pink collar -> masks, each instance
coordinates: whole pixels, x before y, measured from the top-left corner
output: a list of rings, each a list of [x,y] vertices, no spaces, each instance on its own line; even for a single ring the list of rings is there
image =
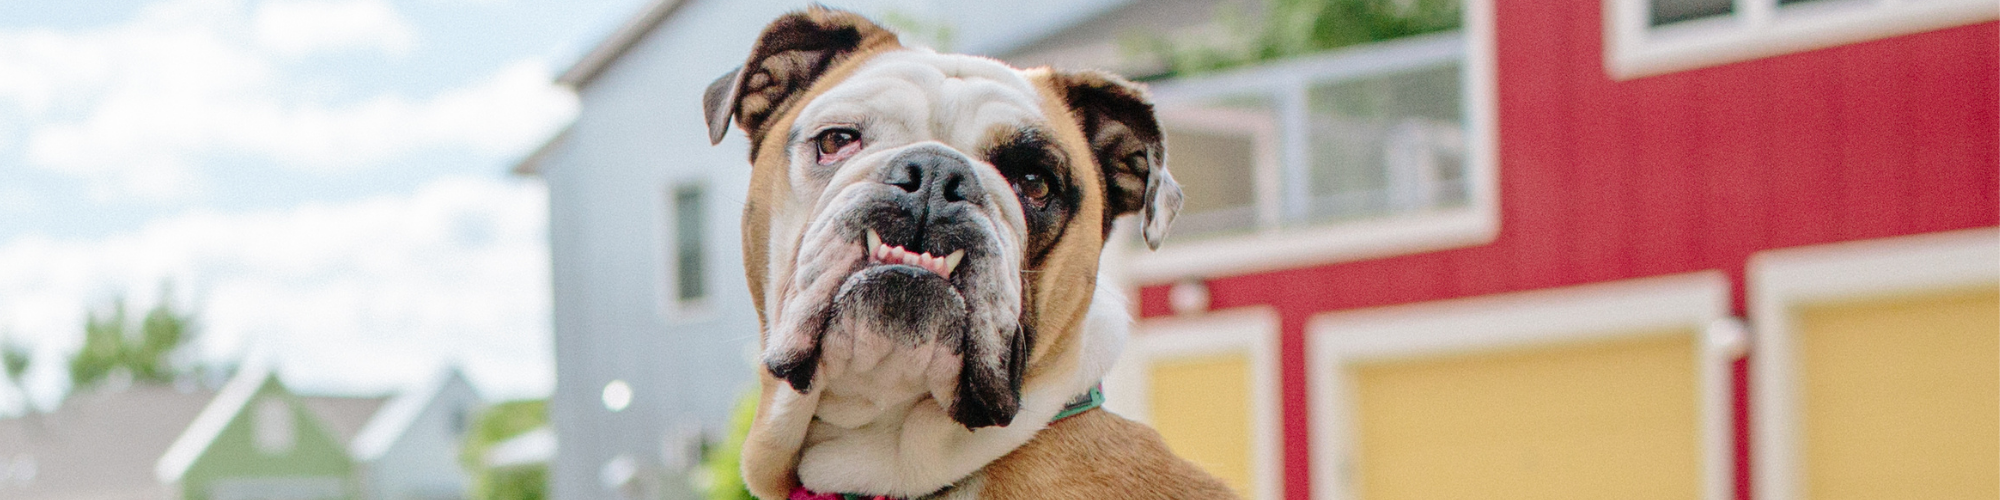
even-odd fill
[[[787,500],[901,500],[897,498],[886,496],[863,496],[850,494],[820,493],[811,491],[801,486],[793,489],[789,495]]]

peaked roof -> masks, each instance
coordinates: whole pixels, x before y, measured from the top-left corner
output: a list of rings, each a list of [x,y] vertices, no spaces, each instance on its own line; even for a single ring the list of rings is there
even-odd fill
[[[355,458],[364,461],[371,461],[381,456],[402,437],[427,407],[441,395],[450,390],[474,391],[459,370],[453,367],[443,369],[422,386],[403,391],[372,417],[351,442],[350,453]]]
[[[574,126],[574,120],[570,124],[564,126],[561,131],[552,136],[527,155],[519,160],[509,170],[510,174],[527,177],[541,174],[542,163],[569,137]]]
[[[653,0],[640,14],[630,20],[584,56],[556,79],[557,83],[573,88],[579,88],[587,85],[612,63],[685,4],[686,0]]]
[[[172,386],[140,384],[119,391],[90,391],[72,395],[50,413],[0,419],[0,462],[25,459],[36,465],[34,479],[25,483],[0,484],[0,498],[15,500],[46,500],[87,498],[104,500],[158,497],[159,488],[154,472],[155,462],[212,398],[216,392],[204,389],[178,389]]]
[[[255,362],[246,362],[235,377],[231,379],[159,459],[155,471],[157,479],[165,483],[177,482],[218,436],[225,431],[230,421],[248,405],[262,386],[274,376],[268,364]]]

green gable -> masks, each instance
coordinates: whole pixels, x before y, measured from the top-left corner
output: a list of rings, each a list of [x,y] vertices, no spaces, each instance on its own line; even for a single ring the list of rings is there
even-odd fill
[[[357,500],[353,478],[354,465],[344,446],[326,426],[267,370],[255,370],[262,373],[244,373],[222,390],[160,462],[161,480],[172,484],[182,500]]]

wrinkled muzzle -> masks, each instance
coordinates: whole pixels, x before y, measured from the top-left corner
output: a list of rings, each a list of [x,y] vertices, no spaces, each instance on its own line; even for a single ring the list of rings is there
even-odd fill
[[[1019,409],[1021,377],[1031,339],[1022,319],[1020,210],[996,171],[938,143],[923,143],[856,159],[874,162],[845,167],[822,197],[819,210],[802,238],[763,357],[765,368],[803,394],[821,383],[829,393],[867,401],[853,409],[821,409],[820,418],[834,423],[860,425],[869,411],[928,396],[968,429],[1009,424]]]

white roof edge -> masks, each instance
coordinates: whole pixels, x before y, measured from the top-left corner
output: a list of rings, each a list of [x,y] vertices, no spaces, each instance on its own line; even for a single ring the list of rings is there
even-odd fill
[[[520,159],[509,169],[509,173],[518,176],[536,176],[541,174],[542,164],[551,154],[567,140],[575,124],[575,120],[572,120],[528,154]]]
[[[614,61],[620,57],[648,33],[658,26],[689,0],[653,0],[640,14],[630,20],[560,75],[555,82],[573,88],[578,88],[587,85]]]
[[[488,467],[501,468],[551,462],[558,445],[557,437],[550,426],[545,425],[527,431],[494,445],[481,459]]]
[[[400,439],[423,412],[446,388],[456,384],[472,389],[460,370],[454,366],[448,366],[441,369],[424,384],[401,392],[374,414],[358,433],[349,447],[350,456],[360,461],[372,461],[382,456],[396,442]],[[478,394],[473,390],[475,399]]]
[[[176,483],[227,427],[230,421],[247,406],[264,383],[274,376],[271,367],[266,363],[251,361],[244,364],[237,373],[202,410],[183,433],[173,442],[156,464],[156,476],[162,483]]]

